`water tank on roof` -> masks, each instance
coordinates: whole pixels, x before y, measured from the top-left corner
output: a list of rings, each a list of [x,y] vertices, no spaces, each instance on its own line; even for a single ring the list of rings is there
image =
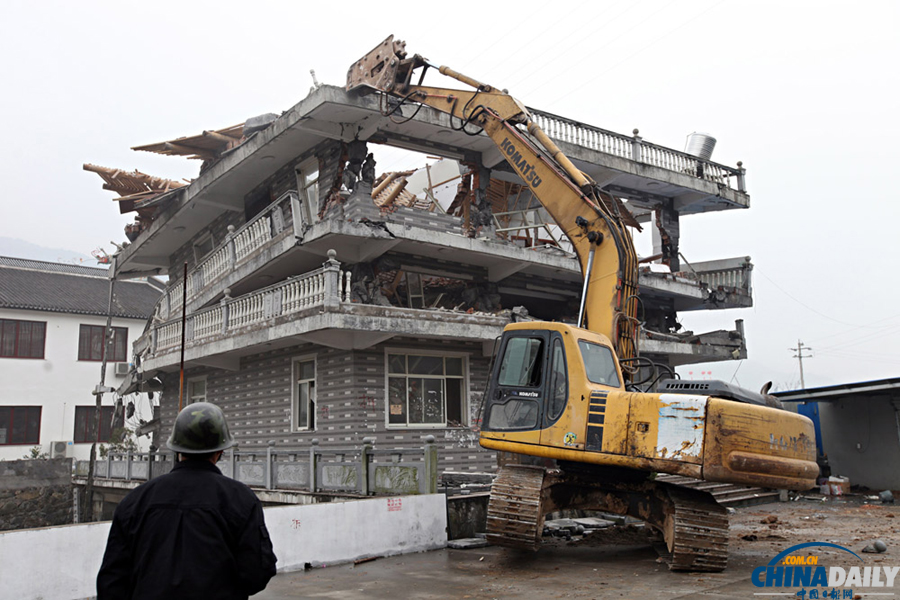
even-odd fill
[[[710,160],[717,140],[709,134],[695,132],[686,137],[685,153],[686,153],[704,160]]]

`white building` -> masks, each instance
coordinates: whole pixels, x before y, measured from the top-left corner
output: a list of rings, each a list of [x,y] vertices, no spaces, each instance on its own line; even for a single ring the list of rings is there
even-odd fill
[[[42,453],[88,459],[91,443],[96,437],[94,422],[96,411],[94,389],[100,381],[110,285],[106,269],[0,257],[0,459],[11,460],[30,456],[32,448],[39,445]],[[107,363],[105,385],[114,388],[121,384],[131,362],[131,343],[141,335],[164,285],[150,278],[142,281],[115,282],[113,302],[113,338]],[[122,398],[122,409],[116,416],[116,425],[125,425],[132,429],[153,418],[153,408],[148,395],[135,393]],[[104,394],[100,442],[109,442],[116,399],[115,394]],[[148,438],[139,438],[141,448],[149,446]]]

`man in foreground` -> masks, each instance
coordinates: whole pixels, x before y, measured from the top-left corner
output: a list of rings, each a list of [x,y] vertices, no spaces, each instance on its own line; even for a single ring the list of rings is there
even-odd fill
[[[260,501],[246,485],[224,476],[215,465],[223,451],[234,444],[221,409],[209,402],[190,404],[178,414],[167,446],[181,457],[170,473],[150,481],[133,490],[116,508],[103,561],[97,579],[98,600],[192,599],[243,600],[264,589],[276,570],[276,560],[265,524]]]

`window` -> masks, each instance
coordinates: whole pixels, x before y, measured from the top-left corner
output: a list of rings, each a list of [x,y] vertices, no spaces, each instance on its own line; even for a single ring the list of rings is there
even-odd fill
[[[44,358],[44,350],[46,330],[46,322],[39,322],[5,319],[0,319],[0,357],[9,358]]]
[[[620,386],[616,365],[616,361],[608,347],[593,343],[588,342],[584,340],[579,340],[578,344],[581,351],[588,379],[594,383],[616,387]]]
[[[315,430],[316,397],[315,380],[316,364],[314,358],[302,358],[293,360],[292,371],[293,388],[292,393],[292,431]]]
[[[186,399],[186,404],[192,404],[198,402],[207,402],[207,381],[206,377],[200,377],[187,380]]]
[[[448,425],[462,426],[464,422],[465,391],[464,360],[461,356],[452,356],[388,354],[388,424],[395,426],[429,425],[433,426]]]
[[[318,220],[318,179],[319,175],[318,170],[318,159],[311,159],[296,169],[296,177],[300,208],[299,212],[303,224],[310,225],[314,223]]]
[[[518,337],[510,339],[507,345],[501,366],[499,377],[499,384],[503,386],[536,387],[540,385],[541,381],[543,340],[539,338]]]
[[[213,251],[215,247],[215,241],[211,234],[206,234],[197,239],[199,240],[193,243],[193,248],[195,261],[199,263],[201,261]]]
[[[91,443],[97,441],[104,443],[110,442],[112,429],[124,427],[124,416],[120,413],[118,421],[113,428],[112,420],[114,412],[114,407],[110,406],[101,407],[101,418],[100,439],[98,440],[96,434],[96,406],[75,406],[75,422],[73,439],[75,443]]]
[[[40,443],[40,425],[42,408],[38,406],[2,406],[0,410],[0,445],[34,445]]]
[[[105,326],[93,325],[80,325],[78,356],[78,360],[87,361],[103,361]],[[107,358],[113,362],[127,362],[127,345],[128,329],[121,327],[113,327],[109,346],[112,354]]]
[[[550,402],[548,418],[552,421],[557,419],[562,413],[566,405],[568,397],[566,361],[561,339],[554,339],[552,343],[552,350],[550,374],[550,385],[549,394]]]

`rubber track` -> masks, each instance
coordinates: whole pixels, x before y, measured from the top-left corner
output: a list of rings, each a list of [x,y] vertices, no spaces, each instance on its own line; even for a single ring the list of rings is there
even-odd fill
[[[727,510],[715,502],[711,495],[700,495],[669,486],[668,492],[674,507],[674,549],[669,553],[665,545],[660,552],[671,570],[719,572],[726,568],[728,554],[727,549],[729,528]]]
[[[521,466],[507,466],[502,468],[492,486],[487,515],[487,539],[489,543],[507,547],[534,550],[539,546],[543,527],[543,515],[541,507],[541,498],[544,476],[544,468]]]

